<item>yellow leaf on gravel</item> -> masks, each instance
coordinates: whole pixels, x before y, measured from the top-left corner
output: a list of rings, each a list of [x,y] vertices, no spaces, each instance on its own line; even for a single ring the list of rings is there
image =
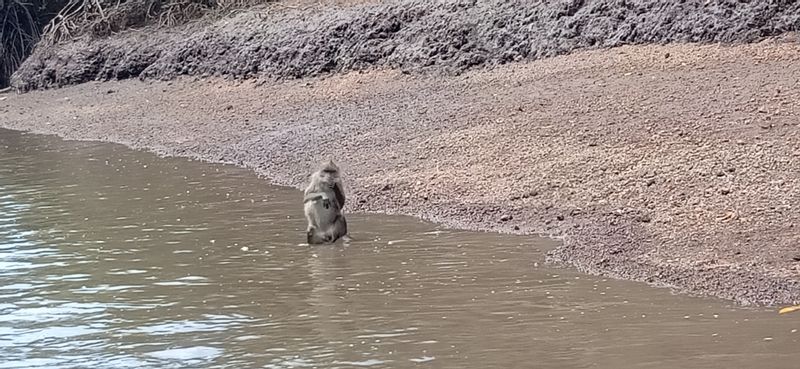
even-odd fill
[[[785,307],[779,310],[779,314],[789,313],[792,312],[800,310],[800,305],[794,305],[796,306]]]

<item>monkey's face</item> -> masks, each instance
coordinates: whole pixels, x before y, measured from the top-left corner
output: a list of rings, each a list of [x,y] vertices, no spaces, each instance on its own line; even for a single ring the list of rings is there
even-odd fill
[[[319,175],[322,182],[329,184],[331,186],[333,186],[338,177],[338,173],[337,172],[327,171],[321,171]]]

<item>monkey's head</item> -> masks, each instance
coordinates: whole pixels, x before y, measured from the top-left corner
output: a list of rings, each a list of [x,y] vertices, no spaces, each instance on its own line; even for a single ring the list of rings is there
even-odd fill
[[[320,171],[323,172],[338,174],[339,170],[338,166],[331,160],[333,159],[329,159],[328,161],[323,163],[321,167]]]
[[[331,186],[339,180],[339,168],[334,164],[332,160],[327,160],[329,161],[323,162],[318,171],[312,174],[312,182],[319,181],[327,184]]]

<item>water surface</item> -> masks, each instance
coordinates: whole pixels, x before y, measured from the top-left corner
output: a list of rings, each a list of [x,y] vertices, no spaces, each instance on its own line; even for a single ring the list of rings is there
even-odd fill
[[[409,218],[350,214],[348,220],[355,241],[347,245],[305,246],[300,191],[269,186],[246,170],[173,158],[166,159],[109,144],[61,141],[55,138],[0,130],[0,368],[463,368],[796,368],[800,360],[800,315],[779,316],[772,310],[738,309],[718,300],[681,296],[635,283],[610,280],[543,266],[543,255],[554,242],[535,238],[448,230]]]

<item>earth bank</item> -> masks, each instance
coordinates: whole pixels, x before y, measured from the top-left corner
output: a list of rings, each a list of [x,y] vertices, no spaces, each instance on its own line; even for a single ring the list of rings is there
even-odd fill
[[[755,41],[800,29],[800,3],[795,1],[673,0],[567,0],[545,1],[497,0],[401,0],[379,1],[353,0],[287,0],[222,17],[209,17],[203,21],[172,28],[149,27],[105,37],[86,37],[54,46],[37,48],[13,76],[11,84],[22,91],[53,86],[63,86],[95,80],[108,80],[138,77],[148,79],[171,79],[182,75],[242,78],[293,79],[339,72],[392,68],[408,72],[457,75],[471,69],[495,66],[517,61],[529,61],[589,48],[605,48],[629,44],[685,42],[715,42],[738,43]]]

